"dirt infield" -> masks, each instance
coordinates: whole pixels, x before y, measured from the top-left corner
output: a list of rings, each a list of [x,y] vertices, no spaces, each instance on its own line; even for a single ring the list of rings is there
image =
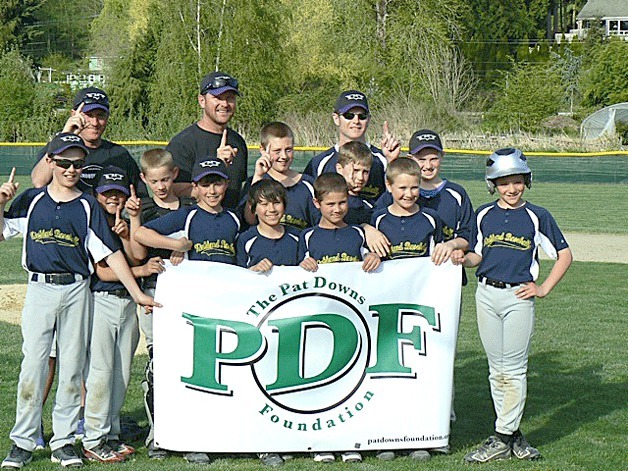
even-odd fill
[[[566,238],[572,249],[575,261],[620,263],[628,264],[628,235],[591,234],[581,233],[565,233]],[[20,322],[26,288],[26,284],[0,285],[0,321],[16,324]],[[144,345],[139,345],[138,353],[145,353]],[[542,258],[547,258],[542,251]]]

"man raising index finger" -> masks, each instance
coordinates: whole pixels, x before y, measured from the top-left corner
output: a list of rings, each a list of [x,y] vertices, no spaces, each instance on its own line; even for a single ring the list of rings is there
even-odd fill
[[[248,154],[246,144],[241,135],[227,126],[235,113],[237,98],[240,94],[238,81],[228,74],[216,71],[208,74],[201,81],[197,99],[202,112],[200,119],[173,137],[166,148],[172,155],[179,172],[173,188],[177,196],[189,196],[191,191],[191,172],[195,161],[211,156],[216,156],[226,163],[229,184],[223,205],[228,208],[234,208],[238,205],[240,191],[247,175]]]

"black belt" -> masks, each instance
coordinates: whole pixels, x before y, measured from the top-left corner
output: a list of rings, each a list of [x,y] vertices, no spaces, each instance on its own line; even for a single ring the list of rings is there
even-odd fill
[[[68,285],[85,279],[85,277],[79,274],[71,273],[53,273],[49,274],[39,273],[31,273],[30,281],[35,282],[50,284],[63,285]]]
[[[120,297],[130,297],[130,294],[128,290],[123,288],[124,289],[108,290],[100,290],[96,292],[102,293],[106,293],[109,295]]]
[[[515,287],[520,285],[523,283],[507,283],[500,281],[484,277],[480,277],[479,280],[480,283],[500,289],[503,289]]]

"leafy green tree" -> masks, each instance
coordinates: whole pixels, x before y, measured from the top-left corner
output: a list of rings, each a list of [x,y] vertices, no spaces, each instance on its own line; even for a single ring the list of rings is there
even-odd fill
[[[0,3],[0,50],[4,50],[9,46],[23,47],[24,43],[36,36],[36,31],[31,27],[35,21],[35,14],[41,2],[37,0],[3,0]]]
[[[0,104],[0,140],[9,141],[16,141],[23,137],[21,130],[25,121],[32,117],[32,105],[35,92],[35,83],[32,74],[30,61],[21,56],[17,50],[13,49],[0,55]]]
[[[499,131],[538,131],[544,119],[558,112],[563,101],[563,91],[560,85],[560,77],[558,73],[546,64],[538,64],[529,65],[513,64],[512,71],[502,73],[501,79],[497,84],[496,98],[487,115],[486,123],[489,128]]]
[[[581,89],[584,105],[597,108],[606,106],[616,103],[628,101],[628,42],[621,39],[613,38],[595,47],[587,63],[583,66],[584,70],[581,82]]]

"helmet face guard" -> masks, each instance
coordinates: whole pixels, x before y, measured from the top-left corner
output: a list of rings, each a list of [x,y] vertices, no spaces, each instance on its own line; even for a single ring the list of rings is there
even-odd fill
[[[519,149],[511,148],[504,148],[496,151],[488,157],[486,164],[486,171],[485,180],[490,194],[494,194],[495,190],[495,185],[494,181],[498,178],[514,175],[524,175],[527,188],[531,188],[532,177],[532,173],[527,163],[527,158]]]

